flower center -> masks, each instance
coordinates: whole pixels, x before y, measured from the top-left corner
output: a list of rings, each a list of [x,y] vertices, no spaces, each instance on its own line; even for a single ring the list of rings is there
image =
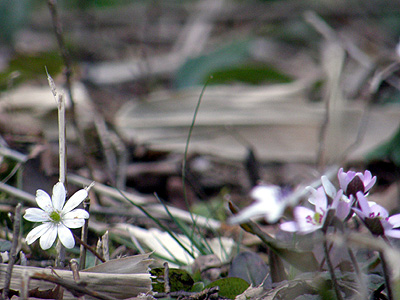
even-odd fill
[[[376,215],[375,212],[371,212],[368,217],[371,218],[376,218],[380,220],[386,220],[387,222],[388,218],[385,218],[380,215],[380,213],[379,211]]]
[[[348,197],[352,194],[355,198],[358,191],[359,192],[365,193],[365,189],[364,184],[360,177],[359,176],[355,176],[351,182],[350,181],[345,192]]]
[[[324,214],[321,214],[317,212],[316,212],[313,217],[309,216],[306,217],[307,224],[308,223],[310,223],[314,225],[320,225],[322,223],[323,215]]]
[[[62,220],[61,216],[59,212],[55,210],[56,211],[51,212],[49,216],[50,216],[51,220],[56,223],[58,223]]]

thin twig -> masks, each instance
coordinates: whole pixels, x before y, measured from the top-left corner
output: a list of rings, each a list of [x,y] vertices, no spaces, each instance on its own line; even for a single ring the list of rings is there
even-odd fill
[[[3,299],[8,299],[8,296],[10,288],[12,272],[13,267],[15,263],[17,255],[17,249],[19,240],[19,236],[21,224],[21,204],[19,203],[16,207],[15,211],[13,229],[13,239],[10,251],[9,260],[7,267],[7,268],[4,287],[2,295]]]
[[[80,281],[79,268],[78,263],[76,259],[71,259],[70,262],[70,266],[73,276],[73,278],[75,282],[79,282]],[[85,300],[85,297],[83,295],[78,298],[80,300]]]
[[[75,111],[75,106],[72,92],[71,83],[72,73],[73,75],[72,68],[72,61],[69,53],[66,47],[64,39],[62,27],[60,19],[58,13],[57,4],[57,0],[48,0],[48,6],[50,10],[52,21],[57,41],[66,70],[65,69],[66,87],[69,98],[72,111]]]
[[[169,267],[168,262],[166,262],[163,264],[164,268],[164,291],[166,294],[170,293],[171,288],[170,288],[169,271]]]
[[[67,170],[66,147],[66,131],[65,108],[65,100],[63,94],[59,94],[57,98],[58,112],[59,144],[59,181],[64,184],[65,188],[67,186],[66,177]]]
[[[76,133],[78,137],[78,142],[81,148],[86,159],[87,164],[91,177],[94,178],[93,173],[92,159],[88,153],[85,138],[78,124],[76,114],[76,108],[75,101],[73,96],[72,87],[72,77],[73,73],[72,66],[72,60],[68,50],[66,46],[61,23],[58,13],[57,4],[57,0],[48,0],[47,2],[52,18],[52,22],[54,29],[57,41],[61,54],[65,67],[65,81],[66,89],[68,94],[72,115],[72,123]]]
[[[87,248],[83,245],[86,244],[87,244],[88,230],[89,223],[89,219],[85,219],[85,222],[83,227],[82,228],[81,233],[81,237],[84,244],[81,244],[80,247],[80,268],[83,269],[85,268],[86,264],[86,250]],[[83,202],[83,206],[86,212],[87,211],[89,214],[90,206],[90,199],[88,196]]]
[[[162,298],[171,297],[176,298],[180,297],[180,299],[190,299],[194,300],[199,299],[209,299],[209,296],[219,292],[219,288],[220,287],[216,286],[215,287],[207,288],[200,292],[192,292],[180,291],[165,293],[158,293],[153,296],[156,298]]]
[[[83,295],[88,295],[97,299],[104,300],[116,300],[116,298],[100,293],[91,290],[81,285],[70,280],[63,279],[52,275],[49,275],[41,273],[34,273],[30,278],[32,279],[41,280],[53,283],[61,286],[65,288],[72,293],[75,297],[79,297]]]
[[[82,245],[94,255],[100,260],[103,262],[105,262],[105,260],[94,248],[90,246],[79,238],[79,237],[74,234],[73,234],[75,241],[81,245]]]

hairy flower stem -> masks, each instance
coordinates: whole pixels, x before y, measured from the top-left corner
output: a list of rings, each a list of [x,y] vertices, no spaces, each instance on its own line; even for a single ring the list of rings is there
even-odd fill
[[[340,292],[336,277],[332,263],[330,259],[328,244],[326,239],[324,239],[323,244],[324,253],[327,266],[328,266],[328,270],[330,274],[332,282],[333,287],[335,291],[336,296],[338,300],[343,300],[343,298]],[[323,233],[326,234],[326,232]]]
[[[385,256],[383,252],[381,251],[380,250],[379,254],[381,262],[384,275],[384,277],[387,293],[388,300],[392,300],[394,299],[393,296],[391,284],[390,274],[390,270],[387,264]]]
[[[360,299],[366,299],[367,297],[366,293],[367,289],[367,288],[364,281],[362,277],[362,274],[359,267],[358,263],[354,254],[351,248],[349,247],[348,246],[347,250],[355,271],[357,278],[359,287],[358,291],[360,292]]]

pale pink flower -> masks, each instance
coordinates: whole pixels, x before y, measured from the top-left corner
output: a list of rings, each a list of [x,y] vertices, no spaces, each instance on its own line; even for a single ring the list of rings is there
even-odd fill
[[[376,203],[367,201],[365,196],[361,191],[356,193],[359,208],[353,208],[353,210],[363,221],[366,226],[373,234],[378,235],[387,236],[395,238],[400,238],[400,213],[389,217],[388,211],[383,207]]]
[[[283,231],[293,232],[297,232],[300,234],[306,234],[318,230],[324,226],[329,210],[335,211],[335,214],[338,218],[343,220],[350,212],[350,207],[349,203],[341,200],[342,196],[342,191],[340,190],[337,192],[331,204],[328,204],[328,200],[325,191],[323,187],[319,187],[313,194],[311,202],[315,205],[314,211],[308,208],[300,206],[295,207],[293,211],[294,221],[289,221],[281,224],[280,227]]]
[[[356,192],[360,191],[366,195],[376,182],[376,176],[372,176],[371,172],[367,170],[364,173],[351,171],[345,172],[344,173],[343,168],[340,168],[338,172],[338,178],[340,186],[346,196],[350,197],[352,194],[355,198]]]

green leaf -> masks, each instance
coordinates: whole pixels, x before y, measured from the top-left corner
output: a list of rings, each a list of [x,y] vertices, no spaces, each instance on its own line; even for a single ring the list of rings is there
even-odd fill
[[[170,268],[169,272],[170,292],[183,291],[189,291],[192,289],[194,282],[192,278],[188,272],[182,269]],[[164,274],[165,268],[153,268],[150,272],[153,277],[152,280],[153,291],[158,292],[164,292]]]
[[[225,278],[217,280],[207,285],[206,288],[209,288],[217,286],[219,287],[219,292],[218,294],[222,297],[228,298],[231,299],[235,299],[236,296],[242,294],[249,286],[249,284],[244,280],[240,278],[232,277],[228,277],[230,278]]]
[[[279,71],[272,67],[267,65],[243,64],[245,65],[234,66],[228,67],[214,71],[205,77],[213,76],[211,84],[225,84],[229,83],[240,82],[254,85],[264,83],[266,82],[271,83],[287,83],[293,80],[288,76],[279,72]]]
[[[210,74],[219,69],[225,68],[244,63],[249,57],[249,49],[252,43],[251,39],[243,41],[237,41],[231,44],[213,51],[208,54],[199,56],[188,60],[177,72],[175,80],[175,86],[178,88],[184,88],[197,85],[204,85],[205,81]]]

